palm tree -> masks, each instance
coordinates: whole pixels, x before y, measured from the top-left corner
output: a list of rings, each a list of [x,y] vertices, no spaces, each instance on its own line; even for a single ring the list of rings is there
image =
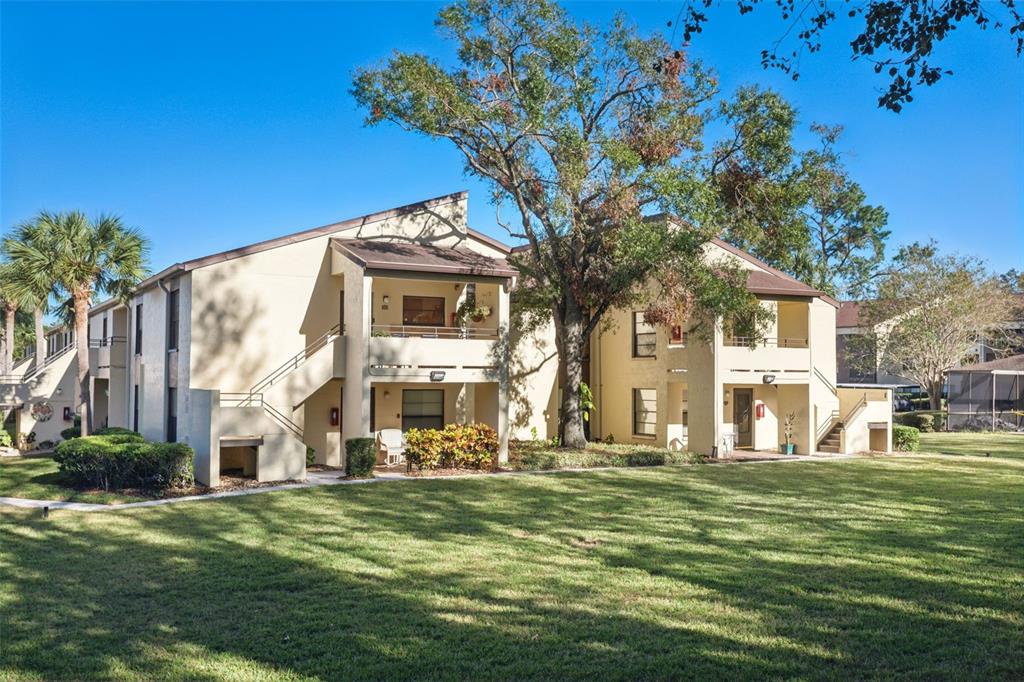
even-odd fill
[[[21,309],[33,311],[35,346],[35,363],[37,368],[41,367],[46,355],[46,345],[44,319],[49,309],[49,301],[56,287],[56,280],[52,269],[33,269],[12,256],[12,250],[16,250],[19,243],[40,249],[44,248],[45,230],[35,220],[18,225],[11,234],[3,241],[3,252],[9,262],[9,281],[12,292],[19,300]]]
[[[0,306],[3,310],[4,322],[4,332],[0,344],[3,348],[2,357],[0,357],[0,373],[7,375],[11,374],[14,366],[14,342],[16,314],[20,307],[19,295],[12,279],[12,270],[9,264],[5,263],[0,266]]]
[[[41,212],[35,221],[38,229],[35,240],[24,242],[13,240],[5,245],[10,258],[20,266],[36,272],[50,272],[55,279],[57,292],[69,296],[73,304],[78,369],[79,399],[81,406],[82,435],[87,435],[93,431],[92,415],[89,409],[90,397],[88,354],[88,311],[94,295],[101,292],[126,301],[137,283],[146,275],[149,241],[137,230],[125,226],[117,216],[102,216],[91,222],[82,211],[55,213]]]

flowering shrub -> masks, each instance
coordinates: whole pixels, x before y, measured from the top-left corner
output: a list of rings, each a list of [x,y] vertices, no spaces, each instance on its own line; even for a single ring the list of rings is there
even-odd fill
[[[494,429],[487,424],[450,424],[441,429],[411,429],[405,433],[406,446],[405,453],[407,463],[420,469],[449,468],[484,468],[490,466],[498,455],[498,437]]]

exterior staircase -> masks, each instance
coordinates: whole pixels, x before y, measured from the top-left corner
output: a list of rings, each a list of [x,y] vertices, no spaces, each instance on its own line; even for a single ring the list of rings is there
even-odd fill
[[[843,421],[836,421],[825,435],[819,441],[817,450],[821,452],[838,453],[840,450],[841,438],[840,434],[844,427]]]
[[[245,408],[250,407],[262,408],[267,417],[283,430],[301,441],[304,435],[302,428],[287,415],[325,383],[336,376],[335,342],[340,338],[340,326],[336,325],[255,384],[246,393],[221,393],[221,406]],[[286,409],[280,409],[272,403],[286,405]]]

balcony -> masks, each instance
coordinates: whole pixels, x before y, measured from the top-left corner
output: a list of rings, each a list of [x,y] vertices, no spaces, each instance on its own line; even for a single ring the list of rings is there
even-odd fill
[[[126,367],[127,338],[122,336],[113,336],[102,339],[89,339],[89,364],[96,378],[109,378],[111,367],[122,368]]]
[[[751,348],[751,339],[746,337],[729,337],[723,343],[720,353],[720,366],[724,374],[723,381],[738,383],[761,382],[763,375],[773,374],[784,382],[786,377],[805,380],[810,377],[811,359],[807,338],[790,337],[761,339]]]
[[[373,325],[368,345],[370,374],[377,380],[416,381],[420,380],[443,381],[495,381],[499,363],[498,330],[483,328],[439,327],[400,325]]]

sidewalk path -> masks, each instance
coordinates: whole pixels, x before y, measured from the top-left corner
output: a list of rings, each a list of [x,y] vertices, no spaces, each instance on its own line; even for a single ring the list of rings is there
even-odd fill
[[[87,512],[120,510],[226,498],[282,491],[333,485],[357,485],[395,481],[440,480],[444,481],[475,479],[483,477],[554,474],[569,472],[586,472],[615,470],[623,467],[592,467],[582,468],[523,471],[508,471],[438,477],[424,476],[407,476],[401,473],[385,472],[376,474],[374,478],[362,479],[344,479],[339,471],[326,471],[308,472],[306,481],[261,487],[246,488],[214,493],[157,499],[138,502],[110,504],[40,500],[14,497],[0,497],[0,504],[14,507]],[[858,455],[796,455],[783,458],[742,460],[738,459],[728,460],[720,463],[745,465],[809,461],[823,461],[852,459]]]

